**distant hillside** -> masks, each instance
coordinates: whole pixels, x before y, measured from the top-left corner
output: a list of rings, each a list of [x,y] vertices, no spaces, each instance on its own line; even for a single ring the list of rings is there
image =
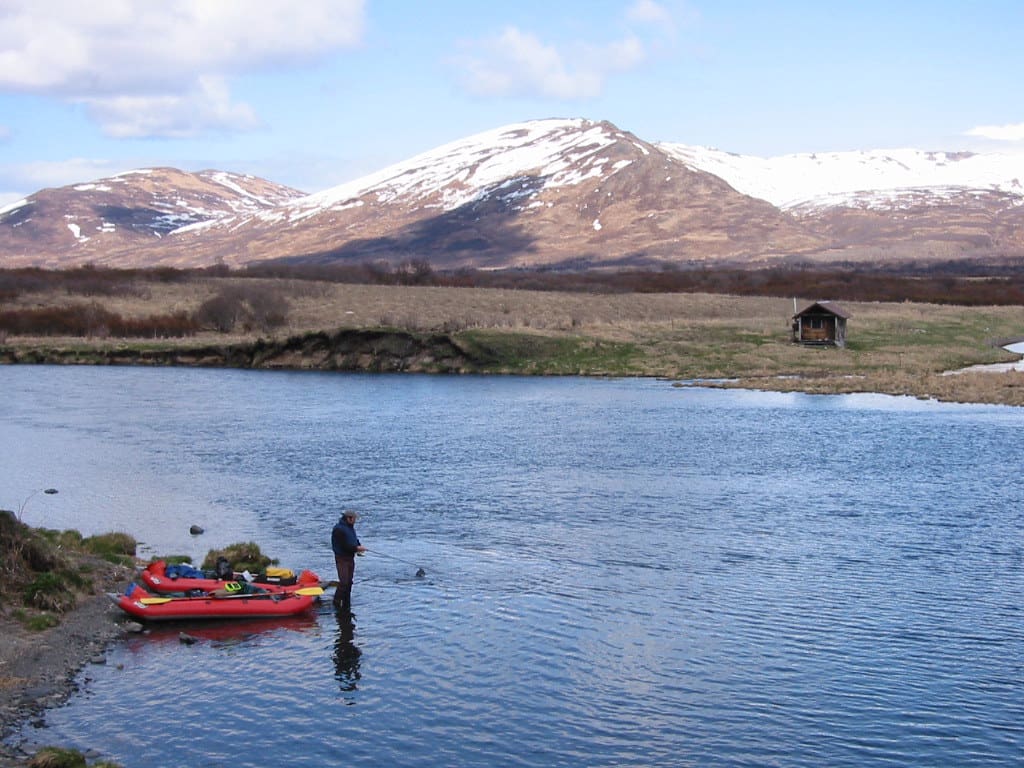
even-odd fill
[[[609,123],[575,119],[551,119],[511,125],[453,142],[347,184],[309,195],[259,179],[213,171],[192,174],[170,169],[145,170],[64,188],[44,190],[0,211],[0,266],[208,266],[279,262],[313,264],[427,261],[436,269],[623,268],[706,265],[740,267],[795,263],[899,264],[957,260],[1004,264],[1024,259],[1024,155],[984,155],[907,150],[795,155],[765,160],[685,145],[647,142]]]
[[[186,267],[200,262],[182,248],[183,240],[192,231],[219,224],[230,228],[258,213],[303,195],[299,191],[250,176],[214,171],[188,173],[168,167],[129,172],[87,183],[43,190],[0,210],[0,267],[36,266],[59,268],[89,263],[124,267],[162,264]]]

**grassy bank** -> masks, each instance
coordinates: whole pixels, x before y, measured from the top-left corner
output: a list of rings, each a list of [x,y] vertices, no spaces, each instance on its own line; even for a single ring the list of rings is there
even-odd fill
[[[410,334],[442,334],[467,353],[469,371],[555,375],[655,376],[681,380],[719,380],[716,385],[816,392],[877,392],[939,398],[943,400],[1024,405],[1024,373],[942,375],[972,365],[1016,360],[1000,347],[1024,338],[1024,308],[1017,306],[962,306],[910,303],[842,302],[850,315],[846,349],[805,347],[791,343],[789,333],[795,298],[738,297],[707,294],[604,294],[476,288],[358,285],[293,280],[213,277],[184,283],[147,283],[136,290],[85,299],[57,291],[25,292],[5,304],[5,309],[59,307],[87,303],[126,318],[196,313],[201,305],[231,290],[242,296],[274,296],[279,315],[274,325],[238,322],[228,332],[202,327],[182,338],[110,338],[101,328],[87,337],[22,336],[9,333],[0,338],[0,349],[19,351],[57,349],[80,354],[80,362],[102,362],[89,354],[112,350],[139,352],[212,348],[278,341],[326,331],[387,328]],[[798,306],[821,297],[796,297]]]

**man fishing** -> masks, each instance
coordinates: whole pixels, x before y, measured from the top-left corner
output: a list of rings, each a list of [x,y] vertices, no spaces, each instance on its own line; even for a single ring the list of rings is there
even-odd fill
[[[333,599],[334,607],[345,612],[351,612],[351,592],[353,583],[355,566],[355,555],[366,551],[365,547],[361,545],[355,530],[355,523],[358,516],[356,512],[349,510],[345,510],[332,530],[331,540],[338,576],[338,584]]]

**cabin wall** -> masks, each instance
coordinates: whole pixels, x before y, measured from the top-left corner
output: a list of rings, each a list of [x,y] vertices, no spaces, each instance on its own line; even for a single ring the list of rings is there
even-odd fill
[[[838,346],[845,346],[845,320],[832,315],[806,315],[798,318],[797,317],[794,340],[802,343],[817,344],[827,344],[832,343]]]

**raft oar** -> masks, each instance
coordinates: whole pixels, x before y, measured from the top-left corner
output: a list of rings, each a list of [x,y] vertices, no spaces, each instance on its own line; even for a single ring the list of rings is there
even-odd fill
[[[241,594],[232,594],[222,595],[210,594],[193,597],[145,597],[138,601],[145,605],[156,605],[178,600],[195,600],[241,598],[251,598],[256,599],[271,598],[278,596],[298,595],[305,596],[318,596],[323,594],[324,590],[320,587],[304,587],[299,589],[279,592],[272,592]]]
[[[367,548],[366,549],[367,552],[371,552],[378,555],[405,563],[417,567],[416,577],[424,577],[426,574],[425,570],[420,566],[410,561],[391,555]]]

